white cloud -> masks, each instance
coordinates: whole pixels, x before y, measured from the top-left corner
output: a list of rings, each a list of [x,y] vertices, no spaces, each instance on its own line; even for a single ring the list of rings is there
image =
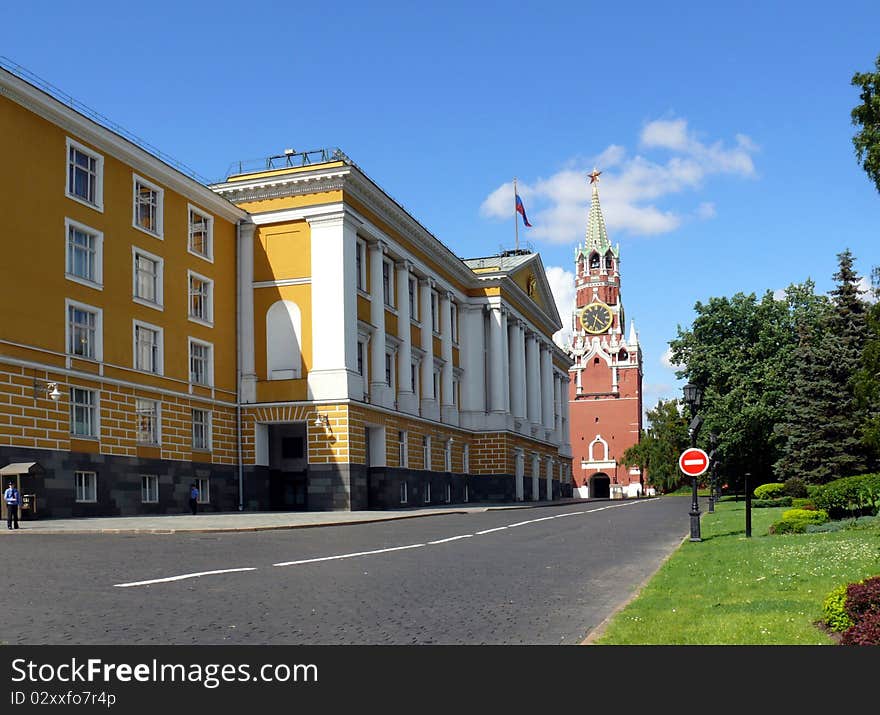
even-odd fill
[[[562,348],[572,340],[572,314],[575,308],[576,297],[574,273],[557,266],[550,266],[544,269],[564,328],[553,335],[553,341]]]
[[[700,191],[709,176],[724,174],[750,178],[756,174],[752,156],[759,148],[746,135],[736,134],[732,143],[702,141],[683,118],[653,120],[643,127],[639,138],[641,150],[651,153],[669,153],[662,159],[639,154],[630,155],[622,145],[612,144],[594,157],[573,159],[563,169],[548,177],[529,182],[518,182],[518,190],[534,228],[526,230],[528,237],[553,243],[574,244],[583,238],[591,194],[585,176],[595,166],[601,170],[600,189],[604,215],[608,229],[636,235],[655,235],[674,231],[686,220],[708,220],[716,215],[715,203],[702,200],[694,210],[682,213],[659,205],[662,200],[673,195]],[[481,214],[488,218],[510,220],[513,216],[514,199],[512,181],[495,189],[481,204]]]
[[[670,346],[661,356],[660,359],[661,364],[670,369],[677,370],[681,369],[682,366],[678,364],[672,362],[672,350]]]
[[[870,303],[876,302],[877,298],[875,297],[870,278],[866,276],[862,276],[859,281],[858,286],[860,290],[864,291],[860,297]]]
[[[774,300],[779,301],[787,301],[786,290],[787,289],[781,288],[773,291],[772,297],[773,295]]]

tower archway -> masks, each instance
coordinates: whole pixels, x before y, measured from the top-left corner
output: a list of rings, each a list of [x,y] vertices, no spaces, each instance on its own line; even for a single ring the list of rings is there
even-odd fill
[[[592,498],[610,498],[610,477],[606,474],[601,472],[593,475],[589,481],[589,492]]]

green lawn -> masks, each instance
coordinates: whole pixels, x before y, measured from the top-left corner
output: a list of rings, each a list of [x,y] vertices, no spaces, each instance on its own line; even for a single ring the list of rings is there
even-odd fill
[[[768,528],[786,508],[752,508],[752,538],[745,538],[745,502],[722,502],[716,505],[715,513],[702,512],[700,542],[685,541],[630,604],[618,613],[593,643],[604,645],[830,645],[834,642],[813,624],[822,617],[822,599],[838,585],[880,574],[880,528],[845,530],[826,533],[769,536]]]

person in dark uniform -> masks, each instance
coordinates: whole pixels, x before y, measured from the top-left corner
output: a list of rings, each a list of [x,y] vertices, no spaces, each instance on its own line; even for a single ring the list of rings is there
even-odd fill
[[[19,528],[18,517],[18,510],[21,503],[20,493],[15,486],[14,482],[10,481],[8,487],[4,493],[4,500],[7,506],[7,526],[10,530]]]
[[[199,490],[195,482],[192,482],[190,488],[189,504],[192,515],[196,515],[197,511],[197,507],[199,495]]]

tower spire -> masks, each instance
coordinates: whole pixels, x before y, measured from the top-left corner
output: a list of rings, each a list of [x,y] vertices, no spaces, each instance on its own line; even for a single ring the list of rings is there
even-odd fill
[[[594,249],[600,254],[604,254],[612,246],[609,242],[599,199],[598,184],[601,172],[594,168],[588,176],[592,189],[592,194],[587,226],[586,239],[583,252],[588,253]]]

